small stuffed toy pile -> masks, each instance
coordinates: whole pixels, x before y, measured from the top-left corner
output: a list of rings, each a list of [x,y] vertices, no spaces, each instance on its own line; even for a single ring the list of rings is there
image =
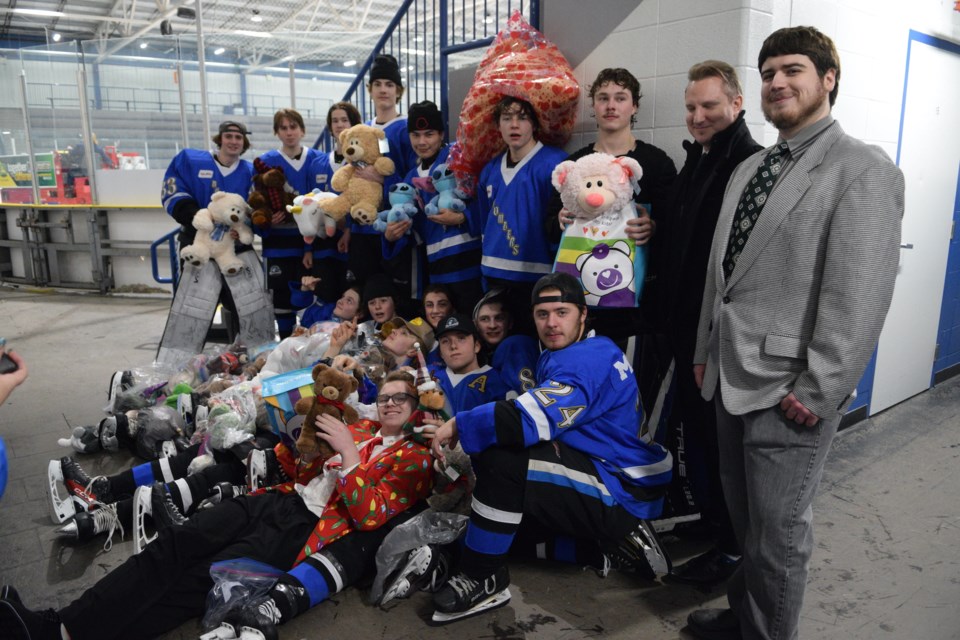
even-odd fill
[[[235,275],[242,270],[243,264],[236,256],[231,231],[237,231],[241,243],[250,245],[253,241],[253,234],[248,224],[250,207],[242,196],[222,191],[214,193],[207,208],[201,209],[194,215],[193,226],[198,230],[194,242],[181,250],[181,258],[186,262],[200,268],[211,259],[215,260],[224,275]]]
[[[321,210],[338,222],[348,213],[357,223],[370,225],[376,220],[382,197],[382,187],[380,183],[362,178],[356,175],[357,168],[370,165],[381,176],[389,176],[395,172],[394,161],[380,153],[380,141],[386,139],[383,130],[360,123],[340,133],[339,141],[346,163],[334,173],[330,187],[341,194],[335,198],[320,203]]]

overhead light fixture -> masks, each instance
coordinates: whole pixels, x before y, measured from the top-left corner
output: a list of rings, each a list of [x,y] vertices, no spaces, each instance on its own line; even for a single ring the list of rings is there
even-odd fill
[[[214,50],[214,55],[221,55],[225,52],[225,48],[223,47],[219,47]]]
[[[257,23],[262,22],[262,18],[259,14],[259,10],[254,8],[253,13],[253,14],[250,19],[252,22],[256,22]]]
[[[187,7],[182,7],[178,7],[178,8],[176,13],[177,17],[187,19],[196,19],[196,12],[194,9]]]
[[[139,46],[140,49],[145,49],[148,47],[148,43],[144,42],[141,42]]]
[[[171,35],[173,32],[172,26],[170,20],[163,20],[160,24],[160,30],[162,35],[167,36]]]
[[[401,47],[400,50],[402,52],[410,55],[421,56],[426,56],[426,51],[424,50],[413,48]]]
[[[39,9],[15,8],[11,11],[18,14],[39,16],[48,17],[61,17],[65,16],[65,12],[58,11]]]
[[[493,22],[494,21],[492,17],[490,15],[488,11],[484,16],[483,21],[485,24],[489,24]]]
[[[51,37],[54,42],[59,42],[61,39],[61,34],[57,32],[54,32]]]
[[[345,67],[351,67],[356,65],[358,61],[354,60],[348,60],[343,63],[344,68]]]
[[[273,34],[266,32],[243,30],[235,30],[234,33],[240,35],[257,38],[271,38]]]
[[[10,135],[11,133],[11,131],[5,130],[1,132],[3,135]]]

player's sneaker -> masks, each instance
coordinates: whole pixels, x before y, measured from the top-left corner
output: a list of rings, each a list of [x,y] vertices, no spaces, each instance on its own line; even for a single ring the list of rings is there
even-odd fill
[[[510,601],[511,595],[508,587],[510,581],[508,567],[504,565],[491,575],[482,580],[475,580],[461,573],[450,579],[432,598],[436,609],[432,618],[433,623],[444,624],[503,606]]]
[[[647,579],[652,580],[670,573],[671,569],[671,562],[661,543],[653,526],[647,520],[640,520],[638,526],[624,537],[616,546],[609,547],[604,549],[605,562],[605,569],[611,568],[626,572],[636,573]]]
[[[104,505],[88,512],[78,512],[74,518],[55,531],[61,536],[73,539],[78,542],[85,542],[102,533],[107,533],[107,540],[104,546],[104,551],[109,551],[112,546],[112,540],[114,533],[118,528],[122,539],[125,533],[117,513],[117,505]]]
[[[398,598],[407,598],[414,592],[420,590],[435,593],[442,587],[448,578],[449,568],[449,559],[437,545],[425,545],[410,551],[404,565],[393,577],[386,587],[378,604],[382,605]]]

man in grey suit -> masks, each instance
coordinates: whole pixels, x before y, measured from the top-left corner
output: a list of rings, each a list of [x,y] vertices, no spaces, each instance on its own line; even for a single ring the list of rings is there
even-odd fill
[[[779,131],[778,145],[749,157],[735,171],[727,187],[711,250],[694,359],[694,375],[705,399],[714,399],[717,415],[722,485],[744,560],[727,584],[730,609],[703,609],[688,618],[690,630],[699,638],[796,639],[813,537],[811,505],[837,425],[874,350],[891,298],[898,265],[904,182],[900,171],[881,150],[847,136],[831,115],[840,77],[839,57],[831,39],[810,26],[777,30],[764,41],[758,58],[763,114]]]

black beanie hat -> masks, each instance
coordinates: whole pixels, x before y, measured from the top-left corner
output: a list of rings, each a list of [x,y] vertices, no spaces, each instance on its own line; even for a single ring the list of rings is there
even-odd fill
[[[384,297],[391,297],[396,304],[397,298],[397,294],[396,289],[391,278],[384,274],[373,274],[367,281],[363,290],[363,303],[366,304],[373,299]]]
[[[371,84],[374,80],[382,79],[391,80],[400,87],[404,86],[400,75],[399,64],[394,56],[387,54],[382,54],[377,56],[371,66],[369,80]]]
[[[440,111],[435,103],[427,100],[409,106],[407,117],[407,125],[408,131],[434,130],[442,132],[444,131],[442,116]]]

